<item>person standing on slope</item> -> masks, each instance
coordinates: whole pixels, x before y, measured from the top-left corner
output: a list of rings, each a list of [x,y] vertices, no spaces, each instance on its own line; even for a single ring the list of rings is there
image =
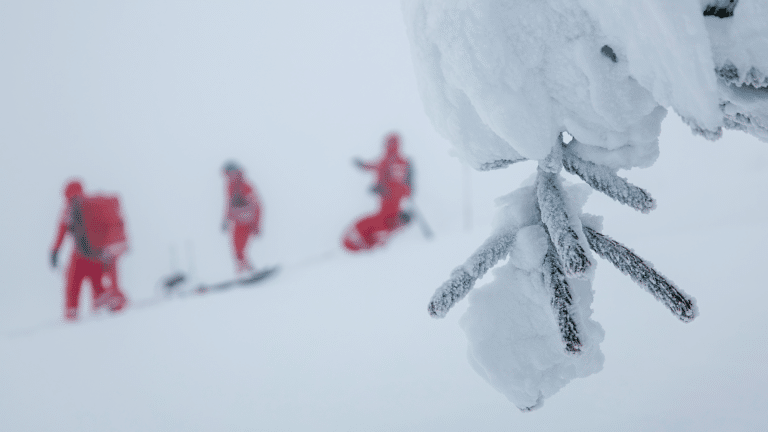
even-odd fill
[[[79,295],[83,279],[88,278],[92,286],[93,296],[93,309],[107,307],[112,313],[122,310],[128,302],[118,286],[116,263],[119,256],[127,250],[127,242],[117,197],[100,195],[86,196],[80,181],[72,180],[66,186],[64,192],[66,201],[50,257],[52,267],[57,267],[59,250],[67,233],[71,235],[74,241],[74,246],[66,274],[65,299],[65,319],[69,321],[77,320]]]
[[[401,209],[402,200],[410,196],[412,191],[412,172],[410,162],[400,154],[400,138],[398,134],[392,133],[385,138],[385,153],[379,161],[372,163],[366,163],[357,158],[353,161],[358,168],[375,172],[376,179],[371,191],[380,196],[380,207],[378,213],[364,218],[348,229],[343,238],[343,246],[350,251],[367,250],[383,244],[394,231],[410,222],[411,214]]]
[[[222,227],[223,231],[230,230],[233,248],[236,260],[237,272],[253,272],[254,268],[246,257],[246,247],[249,237],[260,235],[261,203],[254,187],[245,180],[242,168],[234,162],[227,162],[224,167],[224,174],[227,180],[226,213]]]

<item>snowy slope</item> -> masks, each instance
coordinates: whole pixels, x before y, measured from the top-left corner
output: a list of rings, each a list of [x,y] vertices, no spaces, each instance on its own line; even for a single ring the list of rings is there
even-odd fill
[[[86,1],[75,6],[12,2],[0,4],[0,51],[8,66],[0,69],[0,317],[0,431],[405,430],[758,430],[767,428],[766,326],[764,281],[768,147],[734,131],[715,144],[696,137],[673,115],[663,123],[660,160],[650,169],[620,173],[652,193],[660,205],[649,215],[640,214],[593,193],[585,211],[605,216],[605,233],[625,242],[698,300],[701,316],[691,324],[681,324],[664,307],[605,262],[598,260],[593,318],[605,328],[603,371],[573,382],[535,412],[523,414],[475,373],[466,359],[467,342],[457,322],[467,308],[466,299],[441,320],[430,319],[426,306],[433,291],[488,236],[495,198],[513,190],[536,169],[529,162],[491,173],[472,173],[473,231],[463,232],[462,169],[424,115],[418,95],[399,5],[292,1],[271,5],[230,2],[213,5],[136,2],[118,6]],[[84,177],[87,189],[121,192],[133,248],[120,265],[125,292],[137,302],[153,298],[157,281],[175,266],[193,269],[198,281],[215,281],[232,275],[227,239],[219,231],[224,186],[218,170],[227,157],[242,161],[265,201],[265,235],[250,247],[257,264],[284,263],[285,272],[258,287],[165,302],[68,326],[43,326],[61,315],[61,274],[47,268],[47,255],[61,204],[60,185],[72,174]],[[350,257],[337,249],[339,235],[354,218],[376,208],[374,199],[364,193],[371,178],[350,166],[353,154],[370,160],[379,154],[382,136],[393,128],[403,133],[405,151],[417,162],[417,201],[438,236],[429,243],[412,227],[376,253]],[[330,259],[307,262],[329,251],[337,251]]]
[[[575,382],[550,399],[543,409],[524,415],[478,377],[465,360],[466,342],[457,322],[466,305],[459,305],[443,321],[427,317],[425,304],[435,286],[482,239],[482,235],[447,235],[427,244],[415,229],[404,233],[383,251],[361,256],[342,255],[290,270],[257,287],[170,301],[115,317],[0,339],[0,380],[3,390],[0,402],[5,430],[287,430],[507,430],[513,426],[528,430],[758,430],[766,426],[764,411],[768,375],[760,365],[766,354],[765,315],[760,312],[768,296],[759,284],[759,251],[768,239],[768,232],[747,227],[710,229],[704,240],[696,228],[663,235],[639,235],[614,229],[615,234],[633,240],[634,245],[698,298],[703,315],[694,323],[685,326],[619,272],[604,268],[596,280],[595,318],[606,328],[604,371]],[[709,242],[729,253],[713,254]]]

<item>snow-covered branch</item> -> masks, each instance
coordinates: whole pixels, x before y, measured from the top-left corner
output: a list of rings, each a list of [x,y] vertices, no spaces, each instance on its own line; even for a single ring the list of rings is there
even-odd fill
[[[487,162],[482,164],[479,168],[480,171],[488,171],[506,168],[511,165],[515,163],[528,160],[524,158],[518,159],[498,159],[491,162]]]
[[[590,228],[585,226],[584,232],[591,248],[599,255],[610,262],[623,273],[629,275],[631,279],[640,285],[657,299],[663,303],[681,320],[685,322],[690,322],[698,315],[695,300],[687,295],[660,274],[653,269],[652,265],[636,255],[629,249],[620,243]]]
[[[503,246],[491,239],[435,293],[428,310],[439,317],[471,290],[480,276],[508,252],[510,261],[496,273],[497,280],[469,294],[469,307],[463,319],[473,361],[480,374],[523,410],[536,406],[572,379],[598,372],[603,358],[599,346],[604,333],[591,318],[592,279],[590,248],[624,272],[663,303],[685,323],[697,316],[696,302],[623,245],[597,232],[600,221],[580,214],[590,187],[645,214],[657,206],[650,194],[617,175],[617,170],[652,166],[658,155],[662,121],[669,110],[675,111],[694,133],[713,141],[721,137],[724,129],[739,129],[768,143],[768,46],[763,42],[768,35],[768,1],[706,0],[695,2],[614,2],[555,0],[471,0],[455,3],[434,0],[402,0],[420,89],[426,110],[439,132],[452,143],[464,160],[480,170],[502,169],[520,160],[538,161],[537,180],[500,199],[498,229],[518,228]],[[566,185],[559,173],[563,168],[588,184]],[[563,130],[575,139],[573,145],[563,145]],[[648,36],[663,34],[663,42]],[[551,318],[553,308],[558,326]]]
[[[594,189],[601,192],[615,200],[631,207],[643,213],[647,213],[656,208],[656,201],[643,189],[633,185],[623,178],[618,176],[612,169],[580,158],[566,147],[563,153],[563,165],[566,171],[578,176]]]
[[[559,175],[539,169],[536,184],[536,190],[542,221],[545,225],[567,275],[573,277],[579,277],[583,276],[591,264],[582,247],[575,231],[571,226],[568,216],[562,191],[559,184]]]
[[[552,297],[551,304],[554,310],[563,343],[567,352],[574,353],[580,353],[582,345],[578,333],[577,327],[571,315],[571,310],[572,298],[567,281],[554,246],[550,240],[550,247],[544,259],[542,271],[543,271],[544,281],[545,286],[552,292]]]
[[[507,255],[515,239],[515,231],[505,231],[488,238],[463,265],[456,268],[452,273],[449,279],[437,289],[428,306],[428,310],[431,316],[441,318],[445,316],[450,308],[457,302],[464,298],[473,287],[476,281],[482,277],[485,273]]]

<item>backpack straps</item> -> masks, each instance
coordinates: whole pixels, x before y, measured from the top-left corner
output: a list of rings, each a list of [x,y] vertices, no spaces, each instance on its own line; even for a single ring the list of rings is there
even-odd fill
[[[83,215],[82,202],[80,198],[74,198],[70,204],[70,213],[69,230],[72,234],[77,251],[84,256],[90,258],[95,258],[97,255],[91,246],[87,236],[87,229],[85,225]]]

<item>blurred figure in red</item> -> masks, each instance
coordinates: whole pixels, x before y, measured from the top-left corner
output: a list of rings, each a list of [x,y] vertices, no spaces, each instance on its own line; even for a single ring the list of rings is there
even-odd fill
[[[118,198],[114,196],[99,195],[85,196],[80,180],[72,180],[66,186],[64,192],[66,201],[51,254],[51,266],[57,267],[59,250],[67,233],[74,239],[74,245],[66,275],[65,298],[65,319],[70,321],[77,320],[79,296],[82,283],[85,278],[89,278],[93,291],[93,309],[107,307],[110,311],[115,312],[122,310],[128,301],[119,288],[117,281],[117,258],[128,249]]]
[[[225,217],[222,227],[223,231],[230,229],[233,247],[237,263],[237,272],[253,272],[254,268],[246,257],[246,246],[250,237],[260,235],[261,204],[255,188],[245,180],[243,170],[236,162],[227,162],[223,170],[227,180],[226,211]]]
[[[385,153],[379,161],[372,163],[366,163],[357,158],[353,161],[360,169],[375,171],[376,179],[371,191],[380,196],[380,208],[378,213],[364,218],[348,229],[343,238],[343,245],[347,250],[352,251],[366,250],[385,243],[388,237],[399,228],[409,223],[411,219],[411,214],[401,209],[403,199],[409,197],[412,191],[412,172],[410,162],[400,154],[400,138],[398,134],[392,133],[385,138]]]

